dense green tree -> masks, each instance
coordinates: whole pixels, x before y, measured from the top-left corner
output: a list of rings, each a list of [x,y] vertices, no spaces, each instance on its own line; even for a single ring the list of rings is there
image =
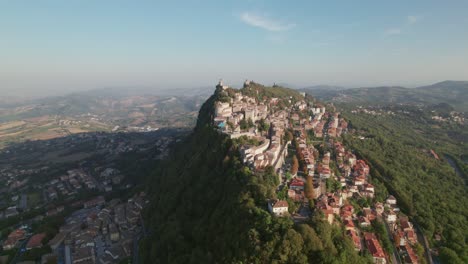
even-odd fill
[[[299,162],[296,156],[295,155],[292,157],[291,168],[291,173],[292,175],[296,175],[298,171],[299,167]]]
[[[310,200],[314,199],[314,194],[313,181],[313,177],[311,176],[306,176],[305,190],[305,194],[306,198]]]
[[[439,251],[441,261],[444,263],[457,264],[461,264],[465,263],[457,254],[456,252],[446,247],[442,247]]]
[[[294,140],[293,139],[293,133],[292,135],[291,131],[287,130],[284,135],[284,138],[286,142]]]
[[[249,127],[249,123],[244,119],[243,119],[239,121],[239,125],[241,130],[247,130]]]
[[[265,122],[265,118],[264,120],[263,118],[259,120],[258,125],[258,130],[261,132],[266,132],[268,131],[270,126]]]

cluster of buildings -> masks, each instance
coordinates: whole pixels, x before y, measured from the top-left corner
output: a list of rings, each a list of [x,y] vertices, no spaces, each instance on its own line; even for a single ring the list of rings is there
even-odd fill
[[[22,166],[15,166],[13,162],[10,163],[6,161],[5,167],[0,165],[0,180],[3,184],[0,188],[0,208],[6,208],[0,211],[0,219],[17,216],[20,212],[27,209],[27,196],[23,192],[30,182],[30,178],[48,171],[49,167],[48,166],[44,166],[37,168],[25,168]],[[2,160],[0,156],[0,161]],[[5,154],[9,154],[5,152]]]
[[[254,123],[262,119],[266,119],[269,113],[267,102],[259,102],[254,98],[244,95],[240,92],[236,92],[233,97],[229,97],[227,102],[216,101],[215,106],[215,112],[214,123],[221,130],[227,133],[233,138],[239,137],[243,135],[249,135],[254,134],[256,129],[251,129],[252,127],[246,128],[242,126],[242,122],[250,122]],[[218,84],[217,88],[223,85],[222,84]]]
[[[364,114],[376,116],[384,116],[386,115],[391,116],[395,116],[396,114],[409,115],[416,115],[421,116],[422,113],[426,114],[428,111],[420,105],[416,110],[413,106],[405,107],[405,104],[399,104],[394,106],[359,106],[351,111],[351,113],[356,114]],[[460,112],[452,111],[448,113],[439,113],[435,110],[430,111],[430,119],[437,122],[451,122],[461,124],[465,124],[466,120],[466,113]]]
[[[295,139],[297,143],[296,150],[296,155],[301,162],[304,163],[308,173],[304,172],[304,173],[310,176],[314,176],[315,167],[315,158],[319,156],[318,150],[313,147],[313,145],[307,144],[307,135],[304,129],[299,127],[294,128]]]
[[[68,170],[66,174],[60,176],[52,180],[44,186],[44,196],[50,201],[56,200],[60,196],[69,196],[74,195],[83,190],[89,190],[96,189],[102,191],[109,192],[113,190],[113,186],[118,185],[123,181],[124,177],[119,170],[109,167],[101,170],[104,171],[97,173],[97,177],[91,175],[89,172],[82,168]],[[94,171],[99,171],[100,167],[96,167]]]
[[[296,201],[304,200],[305,202],[304,188],[306,177],[313,177],[314,199],[316,199],[322,192],[323,184],[321,180],[330,177],[329,158],[329,153],[324,155],[321,163],[315,160],[319,158],[319,151],[312,145],[307,143],[307,129],[303,126],[295,126],[294,130],[296,145],[296,155],[302,167],[303,177],[296,176],[291,180],[289,184],[288,197]]]
[[[3,192],[12,191],[19,188],[25,186],[28,181],[27,178],[29,176],[38,174],[46,171],[50,168],[48,166],[44,166],[39,168],[31,168],[27,169],[23,168],[19,168],[15,166],[9,165],[11,166],[5,166],[0,169],[0,180],[5,183],[0,193]]]
[[[64,196],[77,194],[80,190],[87,189],[93,189],[97,188],[97,182],[92,176],[87,173],[82,169],[73,169],[67,171],[67,174],[59,176],[59,177],[50,181],[45,187],[44,193],[48,200],[56,200],[59,196],[59,194]]]
[[[326,151],[320,159],[319,152],[312,144],[308,143],[309,131],[313,130],[315,137],[322,137],[325,130],[327,130],[330,137],[340,136],[342,132],[347,131],[348,124],[343,118],[339,117],[339,113],[330,113],[326,112],[325,107],[317,107],[319,108],[310,107],[309,111],[316,114],[307,118],[300,119],[293,128],[295,139],[297,143],[296,148],[296,155],[302,165],[303,174],[310,177],[313,177],[314,199],[319,198],[324,192],[324,180],[335,177],[334,171],[330,168],[331,152]],[[291,191],[288,192],[290,198],[296,198],[300,193],[295,189],[295,194]],[[328,122],[328,128],[324,127]],[[298,178],[304,181],[304,178]]]
[[[361,213],[357,214],[355,211],[355,207],[350,203],[346,201],[353,198],[347,196],[341,191],[335,191],[337,192],[323,194],[317,199],[316,208],[322,212],[326,221],[335,225],[337,216],[343,224],[346,235],[350,238],[354,245],[356,251],[360,251],[367,250],[372,257],[375,263],[386,264],[388,256],[385,253],[379,241],[374,233],[368,231],[372,221],[375,221],[377,217],[382,217],[382,212],[377,209],[370,207],[359,208]]]
[[[460,124],[464,124],[465,122],[465,117],[464,113],[462,113],[453,111],[451,112],[450,112],[448,116],[441,116],[436,114],[432,116],[431,117],[432,120],[440,122],[455,122]]]
[[[134,243],[142,233],[141,218],[140,214],[147,201],[144,193],[141,193],[124,202],[117,199],[106,202],[102,196],[97,197],[84,203],[84,208],[74,212],[71,216],[67,218],[64,225],[60,227],[60,231],[48,244],[57,256],[62,256],[65,264],[84,263],[117,263],[124,258],[131,256]]]
[[[102,184],[102,188],[107,192],[112,191],[113,187],[112,186],[114,185],[118,185],[123,181],[124,177],[120,172],[120,171],[114,168],[109,167],[105,169],[99,174],[99,179]]]
[[[241,147],[241,157],[243,158],[243,162],[255,169],[261,169],[271,165],[277,169],[281,167],[283,163],[283,159],[287,154],[287,148],[284,146],[290,143],[288,142],[283,142],[284,134],[288,124],[286,111],[279,111],[281,112],[276,112],[270,115],[265,119],[265,123],[269,125],[269,130],[265,133],[256,134],[255,138],[262,143],[257,146],[250,146],[246,145]],[[257,133],[257,128],[255,132]]]
[[[257,169],[270,165],[276,165],[275,160],[278,156],[277,151],[289,143],[281,141],[287,130],[293,131],[296,155],[300,165],[300,173],[294,173],[293,178],[281,185],[287,189],[287,200],[274,199],[268,200],[268,211],[277,216],[290,216],[288,201],[303,205],[308,203],[305,193],[308,176],[312,179],[315,210],[322,212],[324,219],[331,224],[343,223],[346,234],[354,244],[356,251],[368,250],[375,263],[387,263],[389,257],[383,249],[375,233],[370,232],[372,221],[383,219],[391,232],[401,257],[407,263],[419,263],[411,246],[418,242],[408,218],[398,218],[399,210],[396,200],[393,196],[389,196],[385,203],[375,203],[368,207],[356,208],[358,203],[350,201],[366,200],[370,204],[375,196],[375,188],[369,181],[370,168],[368,164],[346,148],[336,138],[347,132],[348,124],[337,111],[327,112],[325,107],[318,105],[314,106],[304,101],[288,102],[289,108],[276,109],[279,98],[270,98],[261,102],[256,98],[246,96],[239,92],[230,92],[231,96],[225,97],[223,101],[215,102],[215,115],[213,119],[214,125],[222,132],[233,138],[244,136],[255,140],[258,144],[240,146],[241,156],[245,164]],[[312,132],[315,138],[327,137],[325,142],[320,143],[321,151],[316,149],[310,136]],[[259,130],[259,120],[269,125],[269,132]],[[228,88],[220,83],[217,88],[226,92]],[[284,158],[280,166],[275,168],[282,174]],[[331,190],[326,186],[331,182],[335,185]],[[359,109],[359,112],[368,112],[368,109]],[[250,125],[246,126],[245,120],[249,120]],[[295,212],[292,217],[297,220],[296,216]]]
[[[119,188],[126,188],[130,186],[121,172],[113,168],[116,164],[112,161],[123,151],[135,150],[139,152],[144,151],[151,153],[153,159],[160,159],[166,157],[169,153],[169,145],[175,141],[175,136],[162,130],[156,133],[164,133],[168,135],[145,133],[136,140],[121,134],[107,134],[102,132],[69,135],[69,137],[57,138],[45,141],[32,141],[14,145],[0,151],[0,181],[5,183],[0,189],[0,219],[13,217],[34,208],[48,207],[49,203],[63,199],[71,200],[84,191],[97,190],[103,192],[109,192]],[[106,158],[101,160],[89,159],[83,153],[83,159],[73,163],[73,167],[66,167],[59,160],[52,164],[46,159],[42,160],[43,156],[48,155],[56,156],[52,152],[66,153],[71,152],[76,148],[83,152],[82,146],[89,146],[91,153],[103,154]],[[47,210],[47,216],[56,214],[63,211],[62,207]],[[56,176],[57,170],[65,172]],[[27,166],[20,166],[17,164],[27,164]],[[69,159],[65,154],[63,159]]]
[[[171,130],[162,129],[153,133],[130,134],[93,132],[39,141],[29,141],[19,144],[15,144],[0,150],[0,182],[6,183],[0,187],[0,219],[16,217],[17,221],[4,229],[15,229],[10,234],[6,234],[0,242],[0,246],[6,250],[18,250],[17,259],[32,258],[38,252],[45,252],[49,246],[53,249],[53,253],[43,255],[43,259],[54,259],[60,263],[118,263],[132,254],[142,233],[140,212],[145,203],[144,197],[137,196],[126,202],[107,201],[101,196],[88,200],[96,192],[109,192],[115,189],[128,189],[134,181],[126,179],[124,174],[115,168],[117,159],[122,157],[121,153],[129,151],[148,154],[146,158],[155,160],[165,157],[169,152],[169,147],[185,130]],[[43,221],[50,219],[60,219],[81,206],[85,207],[73,213],[60,228],[60,232],[51,240],[42,233],[30,233],[36,230],[17,226],[41,226],[50,224]],[[1,261],[8,258],[8,252],[2,252]],[[42,249],[29,255],[27,251],[35,248]],[[102,155],[103,159],[96,159],[95,154]]]
[[[388,111],[381,109],[368,109],[361,106],[358,107],[358,108],[351,111],[351,113],[355,114],[362,113],[375,116],[388,115],[394,115],[396,114],[392,111]]]
[[[414,251],[412,246],[418,243],[416,233],[412,225],[405,216],[400,216],[400,210],[395,197],[391,195],[386,199],[385,204],[377,202],[371,207],[366,207],[360,208],[360,213],[356,215],[354,206],[346,202],[348,199],[373,198],[375,190],[373,186],[366,181],[369,174],[369,167],[363,160],[357,160],[350,163],[348,159],[348,164],[353,165],[351,171],[342,184],[342,189],[332,193],[321,194],[317,199],[316,208],[321,210],[326,220],[331,224],[335,223],[335,217],[339,217],[345,228],[347,234],[352,240],[357,251],[361,251],[367,249],[372,256],[375,263],[386,263],[388,258],[385,253],[379,241],[373,233],[366,231],[371,226],[371,222],[379,218],[384,220],[384,224],[388,225],[394,242],[400,256],[405,262],[413,264],[419,263],[418,258]],[[354,161],[355,157],[347,155]]]
[[[288,186],[288,193],[287,193],[289,198],[296,202],[300,202],[305,201],[305,193],[304,195],[305,182],[301,179],[297,177],[294,177],[290,182]]]
[[[369,172],[370,174],[370,169],[367,163],[363,160],[358,160],[355,155],[351,152],[345,149],[341,142],[334,142],[335,158],[336,163],[341,175],[341,176],[335,178],[340,182],[343,189],[342,191],[347,198],[350,197],[359,198],[363,197],[368,198],[374,198],[375,189],[373,185],[368,182]]]
[[[346,130],[348,126],[348,125],[347,121],[343,118],[339,117],[339,113],[335,112],[331,117],[331,118],[328,124],[327,134],[331,137],[333,138],[341,136],[342,132]]]
[[[6,238],[3,242],[2,245],[3,250],[11,250],[16,248],[20,248],[23,250],[30,250],[43,247],[44,246],[43,242],[46,237],[46,233],[31,234],[29,230],[30,230],[28,226],[24,225],[12,231]]]
[[[323,214],[325,220],[332,224],[338,223],[336,217],[343,223],[346,233],[352,241],[357,251],[367,250],[372,256],[375,263],[387,263],[388,258],[375,234],[368,231],[372,222],[379,218],[383,219],[393,233],[394,240],[401,244],[396,246],[402,259],[407,263],[418,263],[417,257],[410,245],[417,242],[414,230],[410,230],[406,217],[401,225],[397,225],[399,209],[396,200],[393,196],[389,196],[385,204],[377,203],[370,207],[359,208],[360,213],[356,214],[354,206],[347,200],[373,199],[375,195],[375,188],[368,180],[370,172],[368,164],[363,160],[357,159],[356,155],[345,148],[341,142],[329,139],[328,143],[333,148],[333,152],[327,151],[320,158],[319,151],[312,146],[307,144],[307,126],[300,126],[294,128],[297,143],[296,154],[302,162],[305,177],[313,177],[315,205],[316,210],[320,210]],[[305,202],[304,189],[305,181],[303,177],[295,176],[288,184],[288,197],[292,200],[298,202]],[[346,132],[347,122],[340,120],[336,113],[329,115],[328,135],[332,138],[335,131],[331,131],[330,128],[339,128]],[[287,211],[287,203],[280,201],[275,201],[269,206],[269,210],[280,217]],[[333,192],[327,192],[324,183],[328,179],[332,179],[338,182],[339,188]],[[330,162],[334,162],[339,172],[336,176],[330,166]],[[341,132],[337,129],[338,133],[334,136],[339,136]],[[315,129],[313,134],[318,135]],[[329,113],[324,113],[326,117]],[[411,241],[411,243],[404,242]]]
[[[311,106],[308,110],[314,114],[306,118],[300,119],[298,115],[296,114],[292,116],[292,119],[296,121],[303,129],[308,130],[313,130],[314,136],[321,139],[324,135],[328,135],[330,137],[339,137],[344,132],[346,132],[348,125],[344,118],[340,117],[340,113],[336,112],[330,113],[326,112],[326,108],[322,106],[316,107]]]
[[[278,102],[278,98],[270,98],[259,102],[258,99],[244,95],[240,92],[235,92],[232,96],[227,96],[226,87],[220,82],[217,87],[226,95],[226,100],[215,102],[215,115],[212,120],[217,129],[233,138],[238,138],[243,136],[256,139],[259,145],[246,145],[241,148],[241,154],[244,164],[256,169],[261,169],[271,165],[277,169],[282,166],[284,158],[287,154],[286,142],[283,141],[285,130],[288,126],[289,111],[276,109],[275,106]],[[262,126],[267,126],[268,130],[264,131]]]
[[[19,213],[17,209],[31,209],[21,207],[21,201],[11,200],[17,193],[31,193],[31,185],[35,192],[41,193],[39,203],[29,203],[34,206],[45,205],[61,196],[69,197],[84,190],[97,189],[101,191],[110,191],[123,180],[123,175],[113,175],[109,177],[99,177],[93,170],[101,165],[104,169],[112,165],[112,160],[123,152],[134,151],[154,151],[156,158],[162,158],[168,155],[168,147],[174,140],[174,136],[169,135],[164,136],[148,133],[140,136],[138,140],[134,140],[124,134],[112,134],[100,132],[74,134],[69,136],[40,141],[30,141],[19,144],[12,145],[7,148],[0,150],[0,181],[4,183],[0,188],[0,208],[8,208],[0,211],[0,218],[15,216]],[[87,160],[89,153],[100,154],[107,158],[102,160],[91,159]],[[44,177],[44,175],[56,174],[57,170],[68,170],[63,175],[50,177]],[[75,150],[82,153],[83,159],[75,160],[78,155],[67,155]],[[77,161],[69,168],[63,166],[62,157],[67,164],[72,164],[68,160]],[[50,163],[48,156],[54,159],[54,164]],[[88,150],[82,149],[89,146]],[[43,178],[48,180],[37,180]]]
[[[376,219],[375,211],[369,207],[365,208],[361,208],[362,213],[359,217],[354,213],[355,208],[350,203],[346,202],[349,199],[374,198],[375,189],[373,185],[368,182],[368,179],[370,171],[369,167],[364,160],[358,160],[352,152],[346,150],[342,144],[336,141],[333,145],[335,155],[334,160],[340,173],[340,176],[332,174],[332,178],[339,183],[340,188],[331,193],[321,194],[317,199],[316,208],[321,210],[326,220],[332,225],[335,221],[335,217],[339,216],[345,227],[346,233],[354,243],[356,250],[360,251],[364,249],[361,233],[356,226],[356,223],[361,228],[365,228],[370,226],[372,221]],[[376,263],[385,263],[385,257],[382,250],[378,240],[374,239],[374,235],[369,233],[365,235],[365,239],[368,250],[373,256]],[[327,158],[325,163],[329,163],[329,153],[327,153]]]
[[[392,229],[395,246],[396,246],[400,254],[406,263],[418,263],[418,258],[412,247],[414,245],[418,242],[416,233],[412,224],[407,217],[401,216],[398,222],[394,224]]]
[[[19,213],[17,209],[17,206],[11,206],[1,211],[0,212],[0,219],[12,217],[17,216]]]
[[[2,243],[3,250],[10,250],[19,246],[21,242],[23,242],[26,238],[27,240],[27,229],[24,227],[16,229],[15,230],[11,232],[3,242],[3,245]]]
[[[135,243],[143,234],[141,218],[141,211],[148,202],[143,192],[134,196],[125,202],[115,199],[108,202],[101,195],[82,203],[83,209],[74,212],[66,220],[64,225],[60,226],[59,233],[45,244],[46,233],[31,234],[29,226],[24,225],[14,230],[3,240],[2,245],[3,250],[11,250],[17,248],[23,251],[50,246],[53,252],[42,257],[59,259],[66,264],[73,264],[77,263],[90,264],[99,263],[106,264],[117,263],[121,260],[132,255]],[[48,216],[57,214],[63,207],[49,210]]]
[[[320,105],[318,106],[313,107],[315,106],[310,107],[310,111],[314,114],[312,116],[297,121],[300,121],[299,125],[302,126],[303,129],[308,130],[313,130],[314,134],[314,136],[318,138],[322,138],[324,134],[324,129],[327,122],[326,119],[326,108]]]
[[[417,235],[413,225],[409,220],[408,217],[401,214],[395,197],[391,195],[385,200],[385,205],[377,203],[376,206],[380,209],[378,212],[383,214],[392,234],[395,245],[402,259],[407,263],[414,264],[419,262],[418,257],[414,251],[413,246],[418,243]]]

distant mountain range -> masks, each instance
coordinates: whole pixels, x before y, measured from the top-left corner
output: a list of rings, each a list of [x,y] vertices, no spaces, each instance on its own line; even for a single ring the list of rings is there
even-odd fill
[[[125,97],[139,95],[165,96],[204,96],[207,98],[212,94],[214,87],[210,87],[206,87],[184,88],[176,88],[156,89],[149,87],[117,87],[96,89],[75,93],[76,94],[95,96],[104,96]]]
[[[49,97],[38,99],[30,99],[6,97],[0,97],[0,122],[36,117],[46,115],[72,115],[92,113],[97,114],[105,114],[124,116],[130,112],[143,113],[148,117],[154,114],[168,116],[177,113],[197,112],[202,102],[212,93],[213,88],[207,87],[201,87],[189,89],[153,89],[146,87],[121,87],[117,88],[105,88],[86,91],[63,96]],[[347,88],[338,86],[320,85],[297,89],[308,93],[321,100],[340,103],[379,104],[402,103],[427,104],[438,104],[445,103],[451,105],[456,111],[468,111],[468,81],[445,81],[431,85],[414,88],[408,88],[396,86],[388,86],[365,88]]]
[[[311,94],[321,100],[330,101],[338,103],[351,103],[374,104],[404,103],[425,104],[435,104],[446,103],[452,106],[458,111],[468,111],[468,81],[444,81],[435,84],[413,88],[408,88],[397,86],[388,86],[364,88],[352,88],[348,89],[332,86],[316,86],[303,88],[298,90]]]
[[[77,98],[100,99],[104,98],[121,99],[125,97],[140,96],[151,96],[166,97],[177,96],[188,97],[199,96],[205,99],[211,95],[214,87],[177,88],[172,88],[158,89],[150,87],[143,87],[145,86],[138,87],[130,86],[128,87],[108,87],[69,93],[64,95],[35,97],[21,96],[4,96],[0,95],[0,108],[9,108],[29,104],[47,103],[70,99],[71,98]]]
[[[196,115],[201,105],[207,97],[203,91],[203,89],[154,91],[129,89],[120,88],[118,89],[103,89],[93,90],[61,96],[49,97],[37,99],[27,99],[11,101],[5,100],[0,102],[0,122],[29,119],[46,116],[74,116],[90,114],[97,115],[104,117],[109,120],[119,120],[128,119],[128,123],[137,124],[146,124],[149,122],[157,122],[160,126],[162,121],[169,122],[176,119],[179,114],[181,119],[185,114],[195,120]]]
[[[333,91],[349,89],[341,86],[325,85],[314,85],[316,86],[311,86],[303,88],[301,89],[306,90],[326,90]]]

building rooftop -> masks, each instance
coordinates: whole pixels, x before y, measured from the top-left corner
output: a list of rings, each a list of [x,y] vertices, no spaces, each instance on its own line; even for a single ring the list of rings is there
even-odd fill
[[[38,233],[40,234],[36,234],[31,237],[28,242],[26,248],[29,249],[35,248],[42,247],[42,241],[46,236],[46,234],[44,233]]]

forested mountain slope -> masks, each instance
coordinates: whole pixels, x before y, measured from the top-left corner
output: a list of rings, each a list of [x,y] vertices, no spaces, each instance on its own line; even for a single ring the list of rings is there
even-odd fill
[[[205,102],[200,111],[197,125],[192,135],[178,145],[167,162],[151,176],[149,191],[151,198],[151,205],[145,216],[147,227],[150,233],[140,244],[140,250],[144,263],[367,263],[372,262],[368,256],[359,256],[348,237],[344,236],[344,231],[337,225],[331,226],[318,215],[313,216],[309,222],[296,226],[289,217],[274,217],[267,210],[266,202],[268,198],[275,197],[275,189],[278,183],[278,176],[270,169],[255,173],[241,164],[237,147],[229,137],[217,132],[211,125],[215,102],[219,96],[217,92]],[[267,90],[259,86],[260,93],[271,96],[292,94],[300,96],[290,89],[276,88]]]

